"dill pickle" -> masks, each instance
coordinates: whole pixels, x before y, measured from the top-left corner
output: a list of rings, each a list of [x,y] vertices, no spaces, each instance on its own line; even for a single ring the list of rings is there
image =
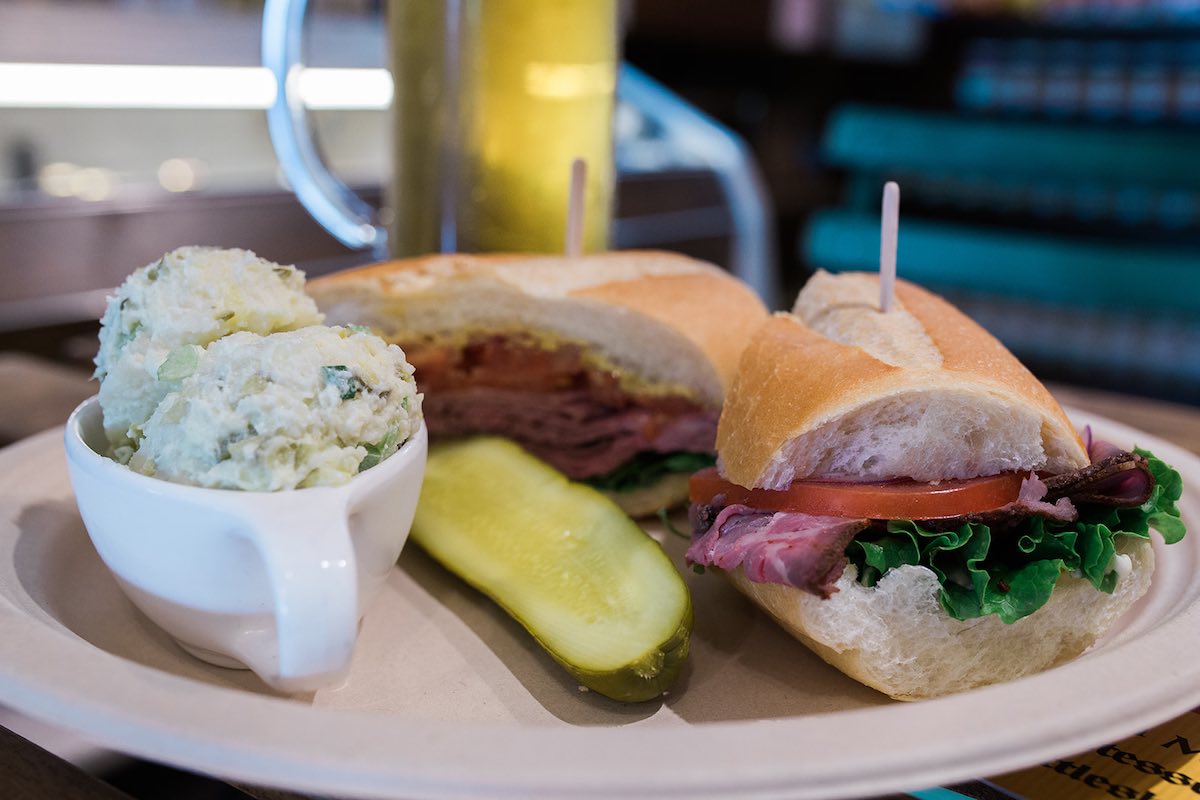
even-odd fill
[[[430,449],[423,486],[411,537],[437,561],[503,607],[583,686],[620,701],[643,701],[662,695],[678,677],[688,653],[692,623],[691,599],[685,583],[662,549],[613,503],[591,487],[574,482],[508,440],[486,437],[440,444]]]

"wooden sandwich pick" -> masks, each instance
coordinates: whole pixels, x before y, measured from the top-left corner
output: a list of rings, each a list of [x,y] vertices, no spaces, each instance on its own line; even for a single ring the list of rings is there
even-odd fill
[[[897,270],[896,264],[898,239],[898,221],[900,192],[897,182],[890,181],[885,184],[882,203],[880,258],[880,312],[887,312],[893,300]]]

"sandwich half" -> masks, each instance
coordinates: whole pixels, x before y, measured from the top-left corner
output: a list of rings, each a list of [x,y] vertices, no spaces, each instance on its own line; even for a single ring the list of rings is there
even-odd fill
[[[514,440],[573,479],[585,481],[606,492],[630,514],[642,515],[683,502],[687,495],[687,475],[713,461],[718,415],[741,351],[751,332],[768,317],[764,305],[749,288],[716,266],[665,252],[622,251],[581,257],[441,255],[382,263],[309,281],[308,289],[331,324],[364,324],[402,347],[414,368],[427,425],[432,438],[494,433]]]
[[[1145,451],[1127,452],[1103,442],[1082,440],[1050,393],[995,339],[945,300],[900,280],[891,311],[878,311],[879,282],[875,274],[820,272],[803,288],[792,314],[775,314],[755,332],[742,358],[718,427],[719,464],[692,477],[690,563],[727,573],[737,587],[831,665],[893,697],[908,700],[947,694],[1027,675],[1070,659],[1092,645],[1147,590],[1154,567],[1151,526],[1170,544],[1185,534],[1175,503],[1181,492],[1179,474]]]

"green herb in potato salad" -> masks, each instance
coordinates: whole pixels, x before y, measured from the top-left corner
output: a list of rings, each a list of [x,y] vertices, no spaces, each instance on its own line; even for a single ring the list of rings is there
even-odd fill
[[[346,365],[335,365],[333,366],[323,366],[322,370],[326,383],[334,386],[342,400],[353,399],[365,387],[362,381],[356,377]]]

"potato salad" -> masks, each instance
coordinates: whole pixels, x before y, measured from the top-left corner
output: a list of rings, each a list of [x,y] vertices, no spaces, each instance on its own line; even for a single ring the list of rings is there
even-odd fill
[[[304,273],[261,259],[247,251],[192,247],[176,250],[130,276],[110,300],[102,324],[96,374],[101,381],[99,397],[113,458],[142,473],[176,482],[213,488],[271,491],[342,484],[396,452],[421,426],[421,399],[403,351],[361,327],[325,327],[313,301],[304,292]]]
[[[191,372],[179,378],[179,390],[169,393],[146,423],[141,445],[129,462],[132,469],[173,481],[210,487],[265,491],[341,484],[394,453],[420,426],[420,405],[410,367],[401,349],[370,333],[349,328],[315,326],[263,336],[246,332],[232,334],[178,359],[189,362]]]
[[[313,300],[304,293],[304,274],[291,266],[278,265],[245,250],[185,246],[132,273],[109,299],[101,322],[100,345],[95,361],[106,433],[119,460],[126,460],[138,446],[146,422],[168,393],[179,387],[178,366],[167,359],[181,345],[205,346],[233,332],[248,331],[264,335],[322,323],[323,319]]]

